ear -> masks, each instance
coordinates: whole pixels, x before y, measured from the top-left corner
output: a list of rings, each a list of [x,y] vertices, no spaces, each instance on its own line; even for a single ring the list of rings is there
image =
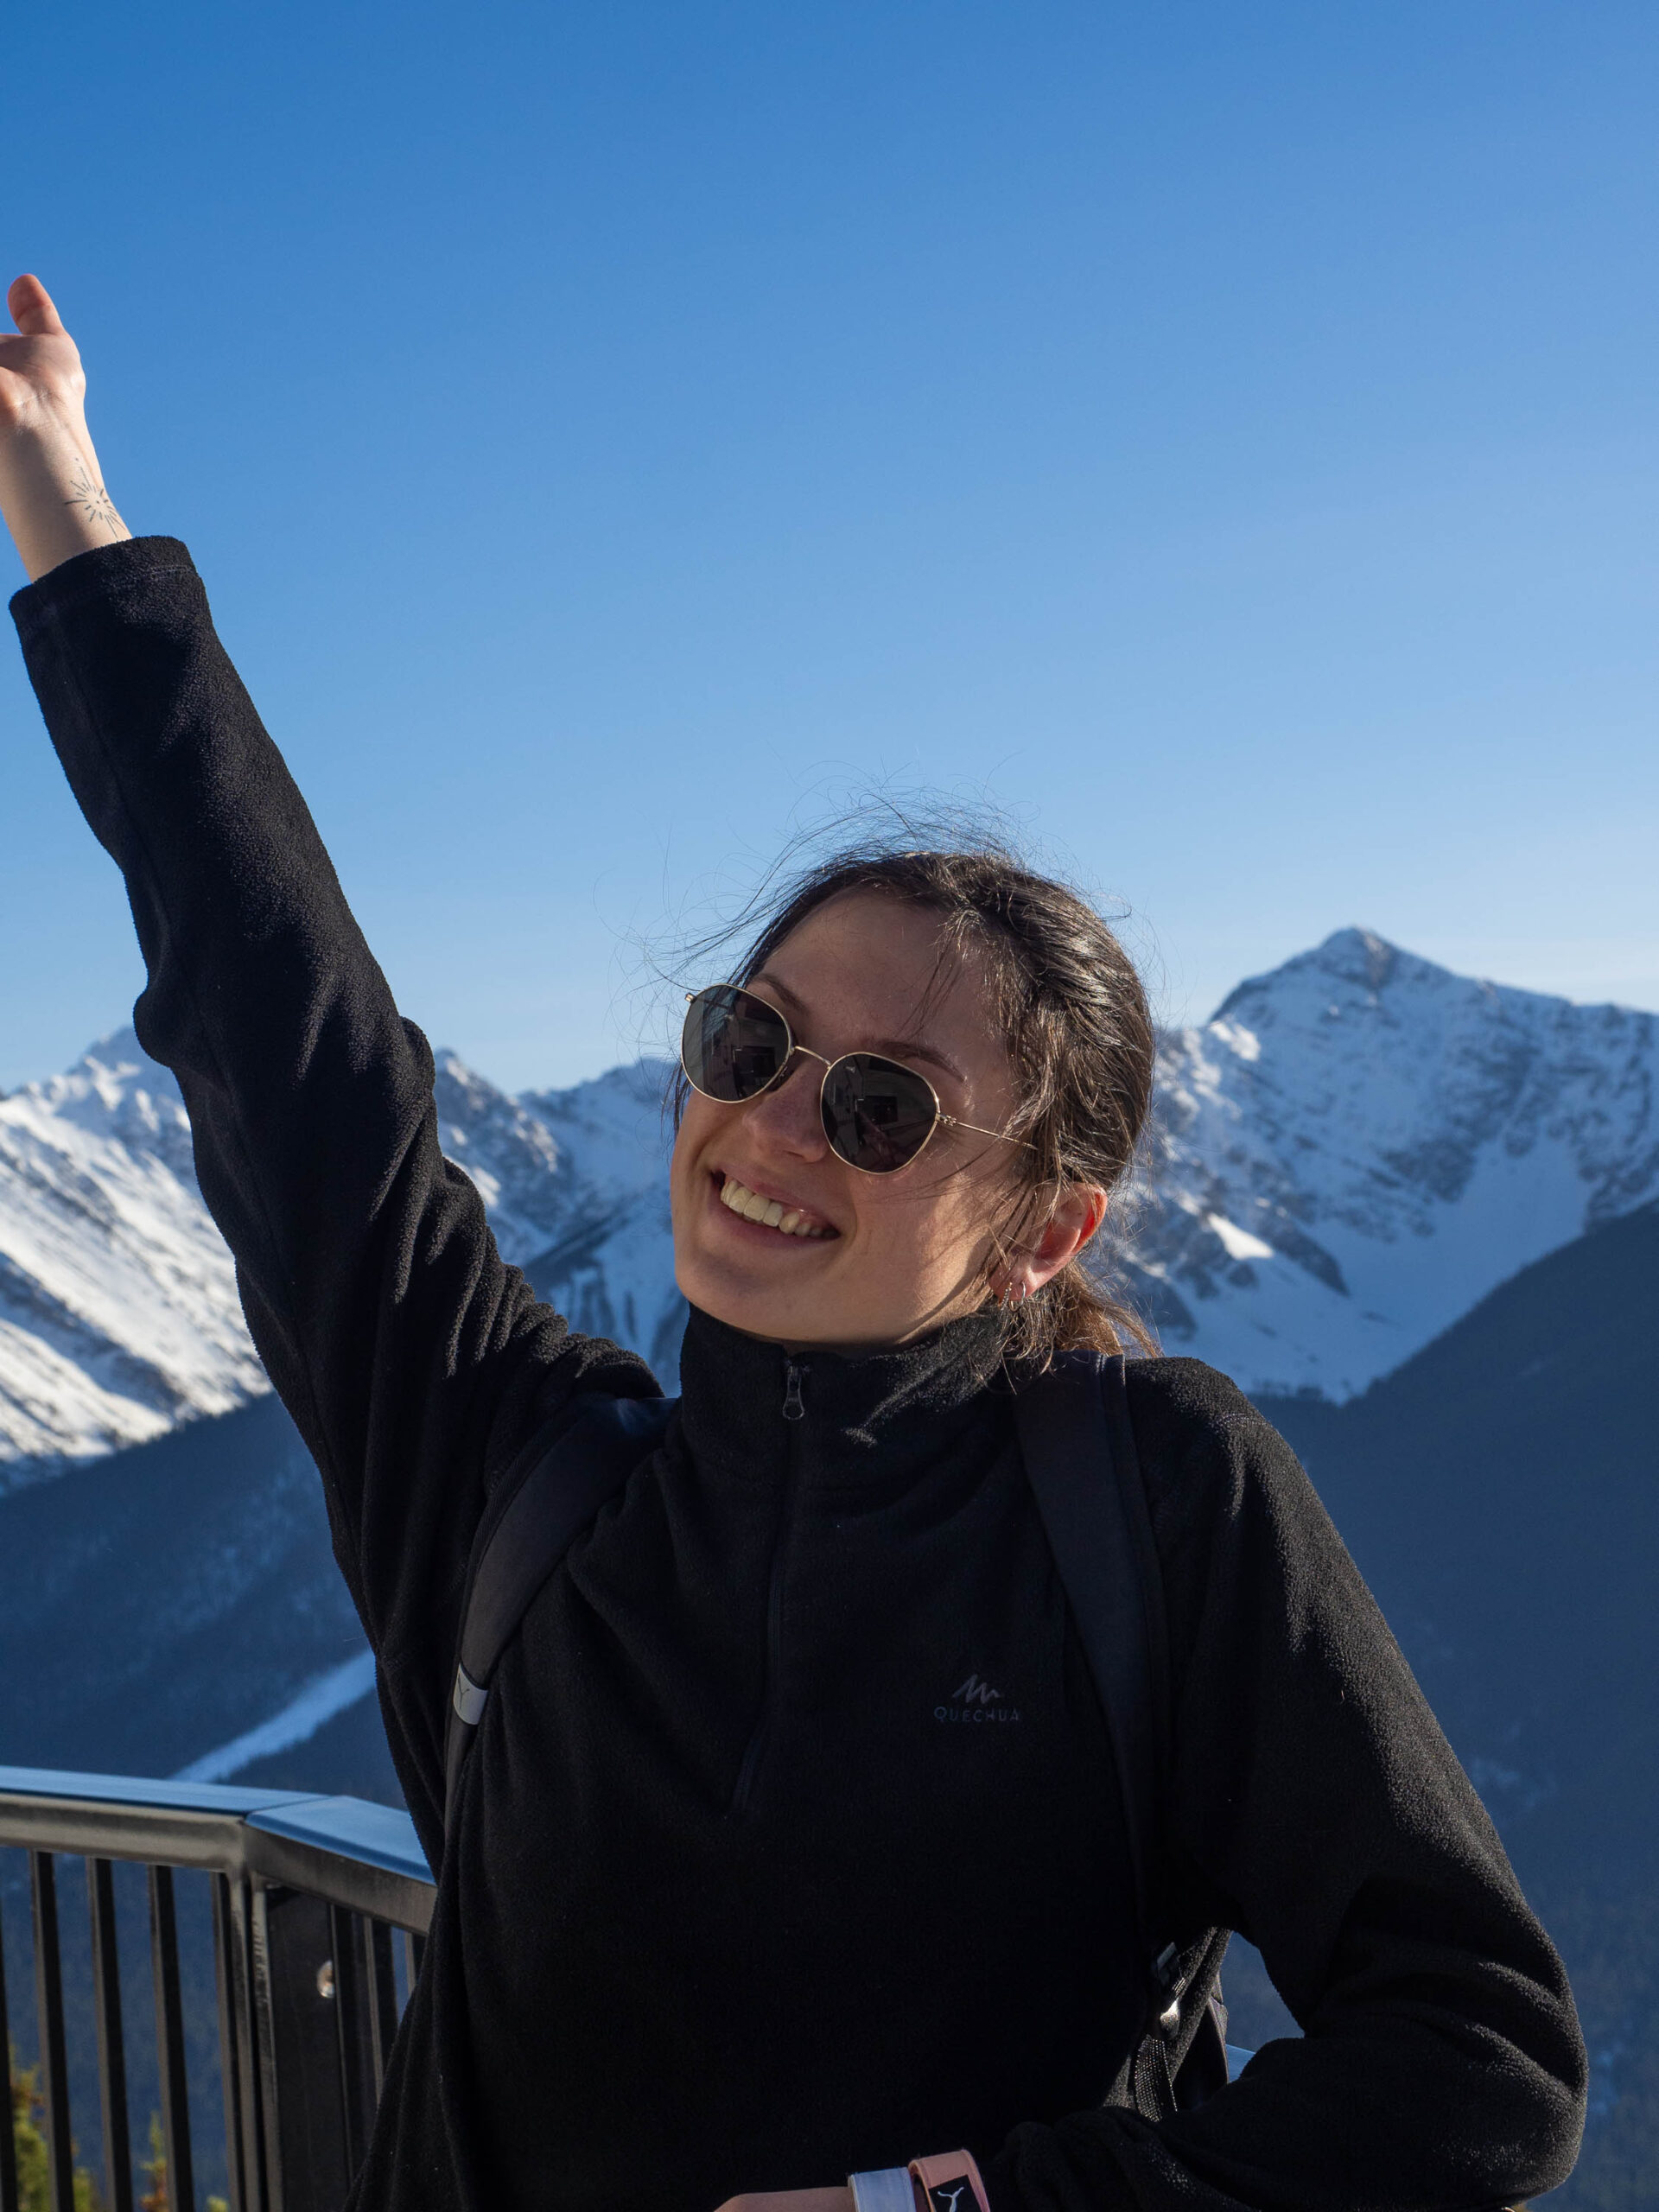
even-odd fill
[[[1097,1231],[1107,1211],[1107,1193],[1093,1185],[1071,1185],[1061,1193],[1046,1222],[1012,1255],[1007,1279],[1018,1298],[1034,1294],[1075,1258]]]

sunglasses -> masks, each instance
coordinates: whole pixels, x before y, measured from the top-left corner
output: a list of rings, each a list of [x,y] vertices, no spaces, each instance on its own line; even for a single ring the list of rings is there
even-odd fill
[[[915,1160],[940,1126],[1023,1145],[1024,1141],[957,1120],[944,1112],[931,1082],[917,1071],[878,1054],[856,1051],[830,1060],[798,1043],[783,1014],[741,986],[725,984],[690,995],[681,1042],[681,1065],[692,1088],[715,1103],[741,1105],[781,1084],[798,1054],[823,1064],[819,1109],[827,1139],[839,1159],[862,1173],[880,1174],[895,1172]]]

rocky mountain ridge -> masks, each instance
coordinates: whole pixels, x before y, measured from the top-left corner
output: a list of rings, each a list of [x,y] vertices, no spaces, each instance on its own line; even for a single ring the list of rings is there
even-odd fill
[[[1167,1033],[1161,1042],[1158,1104],[1145,1174],[1148,1204],[1123,1253],[1170,1349],[1192,1352],[1228,1371],[1253,1393],[1313,1389],[1340,1402],[1393,1370],[1523,1266],[1659,1194],[1659,1016],[1611,1005],[1592,1006],[1461,977],[1358,930],[1348,930],[1235,990],[1205,1026]]]
[[[1358,930],[1345,930],[1232,993],[1209,1023],[1164,1034],[1156,1109],[1138,1185],[1118,1215],[1108,1257],[1153,1319],[1166,1347],[1210,1359],[1251,1390],[1346,1400],[1408,1357],[1518,1268],[1659,1194],[1659,1016],[1616,1007],[1592,1007],[1460,977]],[[65,1074],[0,1099],[0,1488],[161,1434],[197,1414],[226,1412],[265,1388],[237,1306],[232,1263],[196,1192],[183,1108],[170,1075],[144,1058],[130,1029],[104,1040]],[[665,1184],[667,1066],[647,1059],[568,1089],[506,1096],[448,1052],[439,1056],[436,1093],[442,1144],[479,1185],[503,1252],[581,1328],[618,1337],[645,1353],[671,1388],[683,1309],[673,1281]]]

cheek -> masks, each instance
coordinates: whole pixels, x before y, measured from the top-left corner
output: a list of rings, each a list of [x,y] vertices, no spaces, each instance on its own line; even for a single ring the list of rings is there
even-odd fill
[[[696,1172],[699,1158],[709,1141],[724,1110],[694,1092],[689,1097],[677,1133],[671,1160],[671,1179],[677,1183]]]
[[[966,1257],[977,1253],[988,1239],[995,1201],[991,1193],[968,1177],[957,1177],[906,1192],[901,1186],[866,1199],[865,1211],[874,1232],[899,1267],[907,1262],[912,1270],[940,1268],[958,1271]]]
[[[685,1217],[699,1177],[699,1156],[707,1135],[697,1127],[694,1100],[683,1116],[676,1135],[670,1162],[669,1192],[671,1214],[677,1219]]]

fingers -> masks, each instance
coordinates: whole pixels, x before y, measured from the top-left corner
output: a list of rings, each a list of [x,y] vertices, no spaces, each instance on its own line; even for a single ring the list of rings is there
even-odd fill
[[[32,273],[19,276],[10,286],[7,296],[7,303],[19,334],[30,336],[53,336],[65,334],[64,327],[51,298],[42,283]]]

